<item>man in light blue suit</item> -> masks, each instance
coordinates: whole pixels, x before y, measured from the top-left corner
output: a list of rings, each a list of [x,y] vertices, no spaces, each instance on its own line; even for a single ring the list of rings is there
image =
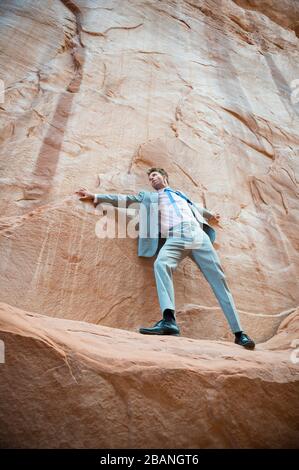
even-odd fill
[[[175,298],[173,282],[173,273],[179,264],[186,256],[190,256],[197,265],[210,285],[224,313],[232,332],[235,334],[235,343],[243,346],[247,349],[254,349],[255,345],[254,341],[243,332],[233,298],[229,288],[218,256],[212,244],[216,236],[215,230],[209,223],[219,221],[219,214],[213,214],[206,209],[191,201],[183,192],[171,189],[167,172],[164,169],[153,167],[147,171],[150,184],[155,191],[142,191],[135,195],[105,194],[94,194],[83,188],[76,192],[82,200],[92,200],[95,204],[102,203],[109,203],[116,207],[128,207],[133,203],[140,203],[139,223],[138,256],[145,257],[152,257],[158,252],[154,265],[154,271],[159,302],[163,318],[151,328],[140,328],[139,333],[153,335],[179,335],[180,331],[176,322],[175,307]],[[164,240],[164,245],[159,249],[161,239]]]

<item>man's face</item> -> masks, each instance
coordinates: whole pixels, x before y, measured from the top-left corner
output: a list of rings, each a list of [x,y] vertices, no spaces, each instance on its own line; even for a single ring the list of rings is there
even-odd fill
[[[163,176],[158,172],[154,171],[148,176],[150,184],[155,190],[159,190],[164,188],[168,186],[167,180],[165,176]]]

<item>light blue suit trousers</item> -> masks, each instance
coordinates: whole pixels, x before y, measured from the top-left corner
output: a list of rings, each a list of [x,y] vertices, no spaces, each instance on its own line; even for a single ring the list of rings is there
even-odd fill
[[[242,330],[238,314],[218,256],[213,246],[209,237],[197,222],[183,222],[172,229],[158,255],[154,264],[154,271],[159,302],[162,313],[167,309],[175,310],[175,301],[173,281],[173,273],[179,264],[186,256],[190,256],[195,262],[210,285],[223,311],[233,333]]]

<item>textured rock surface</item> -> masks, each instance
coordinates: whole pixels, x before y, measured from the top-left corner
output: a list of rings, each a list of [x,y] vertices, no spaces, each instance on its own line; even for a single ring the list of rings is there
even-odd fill
[[[0,304],[0,338],[5,341],[5,364],[1,364],[0,394],[6,398],[0,400],[0,442],[2,447],[105,448],[245,448],[274,448],[297,447],[299,440],[298,365],[290,361],[292,350],[290,343],[299,335],[299,310],[282,323],[276,336],[266,343],[259,344],[256,351],[247,351],[232,343],[168,337],[147,337],[131,332],[70,320],[52,318],[19,310],[5,304]]]
[[[299,5],[298,1],[294,0],[291,1],[289,0],[234,0],[236,4],[250,10],[257,11],[262,13],[267,16],[275,22],[280,25],[287,28],[294,30],[295,34],[299,37]]]
[[[216,245],[243,322],[258,342],[271,338],[281,320],[298,306],[298,218],[298,126],[299,110],[293,81],[299,80],[298,25],[298,2],[240,0],[128,1],[52,0],[39,9],[34,1],[1,1],[0,10],[1,75],[6,88],[1,110],[0,152],[1,192],[0,205],[1,299],[15,306],[53,316],[87,321],[130,330],[158,319],[159,311],[152,271],[152,260],[137,259],[135,239],[99,240],[95,235],[95,225],[100,215],[93,208],[79,201],[71,194],[82,185],[95,191],[132,193],[148,186],[144,171],[150,165],[161,164],[170,172],[172,185],[179,187],[196,200],[223,215]],[[175,274],[177,306],[185,334],[192,337],[227,339],[230,335],[214,297],[195,265],[186,259]],[[104,175],[101,190],[97,186],[97,174]]]

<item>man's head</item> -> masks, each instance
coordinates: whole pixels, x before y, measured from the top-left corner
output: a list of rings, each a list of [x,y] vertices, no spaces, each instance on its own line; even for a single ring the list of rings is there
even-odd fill
[[[152,167],[147,172],[148,177],[150,182],[152,186],[155,190],[159,190],[164,188],[168,186],[169,182],[168,181],[168,175],[166,171],[162,168]]]

